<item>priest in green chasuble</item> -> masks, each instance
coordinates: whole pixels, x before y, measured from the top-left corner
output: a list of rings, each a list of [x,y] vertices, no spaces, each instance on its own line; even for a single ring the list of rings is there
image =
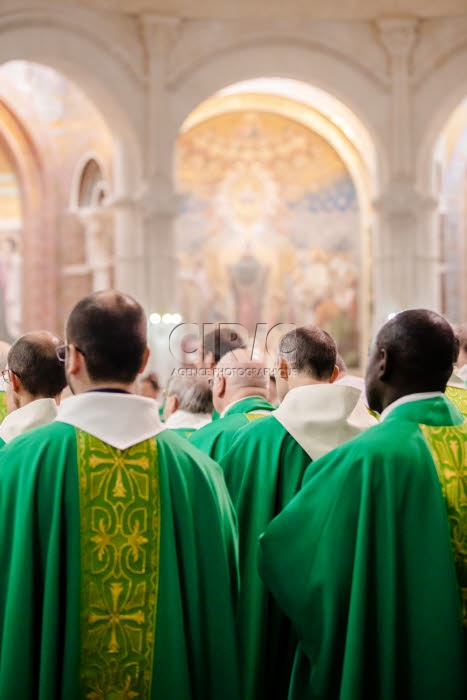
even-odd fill
[[[212,397],[212,392],[207,379],[203,377],[186,376],[174,374],[169,380],[165,394],[164,419],[165,427],[185,437],[189,437],[197,430],[211,423],[213,410]]]
[[[289,694],[289,699],[390,700],[460,700],[466,698],[467,550],[467,428],[461,413],[443,394],[459,349],[450,325],[440,315],[423,309],[401,312],[382,327],[372,347],[366,375],[366,388],[370,408],[381,414],[381,423],[309,465],[300,492],[268,527],[260,541],[259,572],[281,608],[291,620],[299,639]]]
[[[288,689],[297,639],[288,620],[273,601],[261,580],[257,570],[258,538],[273,518],[278,515],[300,488],[304,473],[310,462],[357,435],[376,421],[365,411],[365,426],[355,419],[355,410],[362,394],[357,388],[334,384],[338,373],[335,342],[328,333],[316,327],[301,327],[286,334],[280,339],[276,364],[276,384],[281,403],[279,408],[260,420],[253,421],[237,432],[232,446],[220,462],[238,518],[240,549],[241,590],[238,617],[240,666],[243,678],[243,698],[253,699],[287,698]]]
[[[16,340],[8,353],[7,368],[2,372],[3,380],[6,384],[6,393],[8,414],[0,424],[0,447],[24,432],[51,422],[57,417],[57,407],[67,383],[63,362],[58,359],[56,349],[61,344],[61,340],[47,331],[34,331],[25,334]]]
[[[189,439],[197,447],[217,462],[224,456],[231,446],[233,438],[239,429],[251,422],[270,413],[274,408],[267,400],[269,385],[269,378],[267,370],[263,362],[252,359],[247,351],[239,348],[224,355],[213,371],[212,388],[212,395],[214,407],[220,415],[219,419],[195,432]]]
[[[240,699],[234,621],[238,584],[236,521],[220,468],[182,438],[161,426],[155,401],[132,394],[136,377],[144,368],[147,358],[145,313],[136,301],[117,292],[99,292],[83,299],[72,311],[66,327],[67,345],[58,349],[74,396],[62,402],[56,422],[21,435],[2,448],[0,467],[0,698],[16,700],[184,699]]]

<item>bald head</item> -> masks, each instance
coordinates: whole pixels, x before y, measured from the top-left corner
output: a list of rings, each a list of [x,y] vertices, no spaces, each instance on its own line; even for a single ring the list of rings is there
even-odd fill
[[[444,392],[458,355],[459,344],[449,323],[438,313],[423,309],[415,309],[399,313],[381,328],[372,347],[365,380],[370,408],[379,412],[399,397],[413,393],[440,391]]]
[[[9,351],[7,361],[9,369],[13,371],[20,381],[23,389],[33,398],[54,398],[59,395],[66,385],[66,379],[63,363],[58,360],[56,350],[61,341],[54,335],[46,331],[38,331],[28,333],[22,336],[14,343]]]
[[[72,344],[79,350],[84,358],[89,377],[94,382],[133,383],[142,366],[146,348],[147,334],[146,316],[142,307],[131,297],[114,290],[90,294],[78,302],[71,312],[66,325],[67,343]]]
[[[222,412],[226,406],[235,401],[252,396],[260,396],[266,399],[269,387],[269,375],[264,363],[255,359],[250,359],[250,354],[241,348],[223,355],[215,370],[215,376],[213,384],[213,403],[217,411]]]

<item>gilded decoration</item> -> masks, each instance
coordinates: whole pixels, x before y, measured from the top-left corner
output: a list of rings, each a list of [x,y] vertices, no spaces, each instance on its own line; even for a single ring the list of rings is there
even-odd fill
[[[357,362],[358,336],[359,213],[355,187],[342,159],[327,141],[302,123],[278,113],[256,109],[242,111],[238,109],[199,121],[179,135],[177,154],[177,180],[182,202],[177,222],[177,247],[180,265],[180,305],[184,321],[199,323],[236,322],[246,327],[252,337],[257,323],[316,323],[334,334],[348,362]]]
[[[445,393],[446,395],[454,404],[463,415],[463,416],[467,418],[467,389],[447,385]]]
[[[159,570],[160,502],[156,441],[151,439],[124,450],[117,449],[84,432],[77,430],[80,493],[82,602],[81,607],[81,696],[87,700],[148,700],[150,696],[155,638]]]
[[[461,425],[450,427],[437,427],[422,425],[420,426],[433,458],[441,484],[451,531],[451,537],[457,574],[461,595],[464,627],[467,627],[467,422]]]

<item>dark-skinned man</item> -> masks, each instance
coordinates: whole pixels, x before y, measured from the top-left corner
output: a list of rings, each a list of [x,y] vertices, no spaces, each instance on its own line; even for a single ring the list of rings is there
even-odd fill
[[[300,492],[268,527],[260,542],[259,571],[281,608],[290,618],[300,639],[291,680],[289,699],[405,700],[460,700],[466,697],[465,623],[467,618],[467,522],[466,518],[467,458],[467,428],[458,409],[443,395],[458,353],[458,343],[449,324],[440,315],[423,309],[401,312],[382,327],[372,347],[365,379],[370,408],[381,414],[381,423],[308,466]]]

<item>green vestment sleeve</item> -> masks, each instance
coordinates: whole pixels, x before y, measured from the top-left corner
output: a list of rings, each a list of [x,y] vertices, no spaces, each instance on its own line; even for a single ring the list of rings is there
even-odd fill
[[[304,472],[310,461],[309,456],[279,422],[274,416],[268,416],[247,425],[238,432],[231,448],[220,462],[234,506],[237,512],[240,542],[240,559],[241,591],[238,614],[240,665],[242,673],[245,700],[257,700],[269,698],[286,698],[297,640],[289,622],[268,593],[257,572],[258,539],[271,520],[283,509],[300,488]]]
[[[425,698],[436,700],[465,698],[465,654],[459,595],[445,505],[435,467],[416,419],[410,419],[410,410],[402,406],[379,425],[311,464],[306,474],[301,491],[267,529],[260,542],[259,571],[282,609],[291,619],[300,639],[289,696],[292,700],[318,698],[346,700],[418,700]],[[453,409],[441,411],[440,423],[457,424],[462,417]]]
[[[70,425],[56,422],[20,436],[4,447],[0,454],[0,562],[0,698],[19,700],[76,700],[101,698],[90,690],[83,695],[81,669],[83,650],[91,639],[84,636],[81,584],[84,558],[92,554],[80,547],[85,533],[81,532],[78,469],[77,431]],[[234,616],[238,590],[237,539],[235,517],[220,467],[167,429],[154,438],[157,461],[143,466],[158,483],[160,512],[147,515],[160,523],[157,571],[157,608],[153,631],[148,638],[153,643],[150,695],[138,693],[138,700],[216,700],[220,698],[240,700]],[[97,530],[89,532],[87,540],[97,543],[92,555],[105,564],[109,551],[106,514],[95,519]],[[137,521],[128,524],[136,539],[124,543],[117,537],[116,544],[136,553],[139,542],[145,542],[145,532],[138,534],[138,523],[146,522],[139,515]],[[101,599],[99,614],[92,612],[94,621],[109,618],[109,628],[124,626],[113,609],[105,611],[106,601]],[[138,626],[146,621],[144,613],[130,614],[128,649],[138,642]],[[116,472],[131,463],[133,447],[122,451],[107,447],[115,453]],[[102,697],[112,697],[110,676]],[[118,632],[116,640],[122,649],[123,633]],[[115,494],[123,487],[120,481],[115,481]],[[133,605],[139,605],[137,589]],[[94,622],[85,615],[85,623]],[[125,566],[131,567],[131,556]]]

